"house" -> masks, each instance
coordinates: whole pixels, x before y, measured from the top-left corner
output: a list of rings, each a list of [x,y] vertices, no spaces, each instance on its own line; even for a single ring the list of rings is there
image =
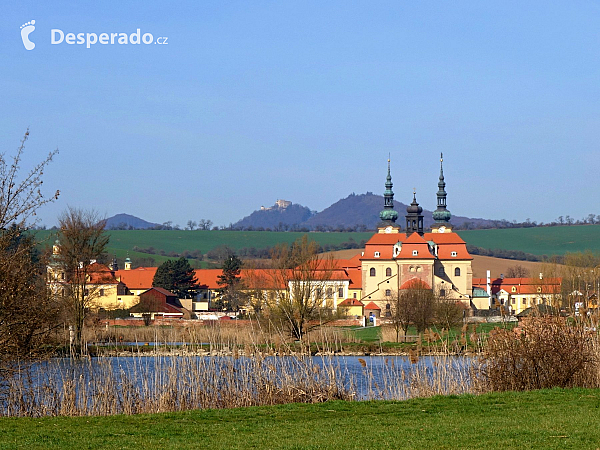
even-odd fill
[[[163,318],[191,318],[191,314],[181,306],[176,295],[164,289],[156,287],[152,287],[139,295],[139,303],[133,306],[130,310],[131,317],[140,317],[149,316],[152,320],[158,317]]]
[[[353,316],[362,317],[364,314],[364,304],[360,300],[349,298],[340,302],[337,306],[346,316]]]
[[[512,278],[502,277],[494,279],[478,278],[473,279],[473,287],[486,291],[490,299],[490,307],[497,308],[504,306],[509,309],[510,313],[518,315],[523,311],[536,305],[545,305],[556,307],[560,304],[561,296],[561,287],[562,279],[558,277],[544,277],[541,273],[539,277],[527,278]]]

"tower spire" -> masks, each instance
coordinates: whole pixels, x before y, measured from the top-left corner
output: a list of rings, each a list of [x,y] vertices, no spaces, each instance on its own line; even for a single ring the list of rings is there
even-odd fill
[[[393,197],[394,195],[392,189],[393,185],[391,175],[390,160],[390,156],[388,156],[388,168],[386,180],[385,184],[384,199],[384,209],[380,213],[380,218],[384,224],[390,225],[394,225],[396,220],[398,217],[398,213],[394,210]]]
[[[437,209],[433,213],[433,217],[437,225],[438,224],[446,224],[450,221],[451,215],[450,211],[447,209],[446,198],[447,194],[445,190],[446,183],[445,183],[443,171],[443,152],[440,155],[440,174],[438,183],[437,200]]]

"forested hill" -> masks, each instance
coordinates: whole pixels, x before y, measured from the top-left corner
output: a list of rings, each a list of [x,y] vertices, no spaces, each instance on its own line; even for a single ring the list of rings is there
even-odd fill
[[[298,204],[292,204],[285,208],[271,207],[273,208],[254,211],[253,213],[237,222],[232,226],[235,228],[245,228],[264,229],[269,228],[273,230],[283,231],[294,227],[304,223],[315,213],[308,208]]]
[[[106,220],[106,229],[149,229],[158,226],[158,224],[148,222],[140,218],[127,214],[122,213],[111,217]]]
[[[292,205],[285,209],[258,210],[233,225],[234,228],[274,229],[291,228],[312,230],[349,228],[374,230],[379,222],[379,214],[383,207],[384,201],[383,197],[369,192],[365,194],[352,194],[347,197],[336,202],[319,213],[311,213],[309,208],[298,205]],[[455,226],[459,226],[466,222],[471,223],[473,227],[492,224],[491,220],[476,218],[470,218],[462,216],[453,216],[452,222]],[[407,205],[396,201],[395,208],[399,215],[398,223],[403,225]],[[433,224],[432,211],[423,210],[425,229]]]

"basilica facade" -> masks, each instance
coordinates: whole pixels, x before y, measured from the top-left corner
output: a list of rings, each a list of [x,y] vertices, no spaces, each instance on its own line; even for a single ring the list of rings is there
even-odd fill
[[[384,208],[380,214],[381,222],[375,235],[367,242],[360,258],[362,278],[361,301],[365,303],[374,302],[381,310],[383,316],[385,310],[389,310],[391,298],[399,292],[416,286],[433,290],[438,296],[463,302],[467,306],[471,306],[472,288],[472,257],[468,252],[465,243],[459,235],[454,233],[450,222],[451,214],[446,204],[445,182],[443,172],[443,158],[440,158],[440,172],[437,195],[437,209],[432,213],[435,222],[430,232],[423,232],[423,210],[417,202],[415,192],[406,212],[404,230],[397,224],[398,214],[393,208],[393,187],[389,162],[384,194]]]

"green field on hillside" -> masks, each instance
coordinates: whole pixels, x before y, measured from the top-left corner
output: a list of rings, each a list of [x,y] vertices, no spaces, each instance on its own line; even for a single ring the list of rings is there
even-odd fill
[[[596,253],[600,251],[600,225],[583,225],[579,226],[565,226],[505,229],[473,230],[460,231],[456,232],[469,244],[486,249],[495,249],[516,250],[537,255],[563,255],[568,252],[576,252],[589,250]]]
[[[386,448],[440,449],[445,448],[544,448],[596,449],[600,440],[600,429],[597,425],[600,414],[600,390],[573,389],[569,390],[555,389],[520,393],[512,392],[488,394],[424,398],[400,402],[349,402],[337,401],[318,404],[300,404],[131,416],[34,418],[0,418],[0,449],[42,449],[83,448],[124,449],[153,448],[202,448],[221,449],[244,448]]]
[[[217,247],[226,245],[234,250],[253,247],[260,249],[274,246],[281,242],[290,243],[306,234],[301,232],[220,231],[148,230],[112,230],[106,232],[110,235],[109,254],[115,254],[122,260],[128,253],[132,258],[141,257],[153,257],[159,264],[169,258],[158,253],[163,250],[167,253],[199,250],[204,254]],[[600,253],[600,225],[586,225],[584,226],[570,226],[457,231],[459,235],[469,244],[486,249],[494,249],[517,250],[537,255],[561,255],[567,252],[572,252],[589,250]],[[367,240],[372,236],[372,232],[355,232],[351,233],[329,232],[310,232],[308,237],[321,245],[338,245],[352,239],[358,244],[363,240]],[[48,243],[52,243],[51,231],[37,231],[37,238]],[[141,249],[154,248],[156,253],[151,255],[133,250],[136,246]]]
[[[199,250],[204,254],[217,247],[225,245],[235,250],[253,247],[260,249],[274,246],[280,243],[291,243],[305,234],[301,232],[270,232],[248,231],[228,231],[222,230],[214,231],[156,230],[111,230],[106,232],[110,235],[108,254],[116,254],[119,259],[124,258],[128,252],[130,257],[153,257],[159,264],[169,258],[158,254],[160,250],[164,250],[167,254],[171,252],[181,253],[187,251]],[[353,239],[358,245],[363,240],[367,240],[372,236],[372,232],[353,232],[349,233],[331,232],[310,232],[308,237],[321,245],[329,244],[338,245]],[[36,231],[38,239],[49,244],[53,242],[52,232],[48,230]],[[141,249],[154,248],[157,253],[152,255],[145,253],[132,251],[135,246]]]

